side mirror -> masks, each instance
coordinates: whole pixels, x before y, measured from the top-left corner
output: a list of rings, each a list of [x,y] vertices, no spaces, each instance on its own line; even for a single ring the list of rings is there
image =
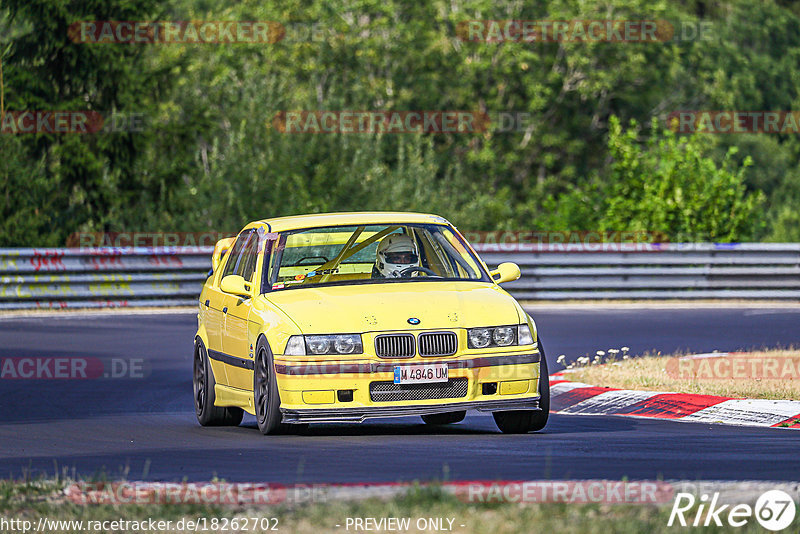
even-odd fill
[[[230,237],[219,240],[215,245],[214,250],[212,254],[212,272],[216,272],[217,268],[218,268],[222,258],[227,250],[232,246],[236,238],[237,237]]]
[[[251,298],[251,284],[245,281],[244,277],[237,275],[228,275],[221,279],[220,288],[222,292],[247,298]]]
[[[498,284],[501,283],[513,281],[519,279],[521,275],[520,268],[516,263],[506,262],[498,265],[497,269],[490,271],[491,276]]]

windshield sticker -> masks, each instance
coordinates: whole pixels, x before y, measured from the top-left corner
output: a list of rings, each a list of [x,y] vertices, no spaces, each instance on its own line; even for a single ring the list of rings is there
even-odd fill
[[[305,274],[301,273],[296,275],[291,275],[279,277],[278,280],[283,283],[298,283],[302,282],[308,278],[316,276],[335,274],[340,272],[340,268],[333,268],[331,269],[327,269],[311,271]]]
[[[316,276],[332,274],[336,274],[339,272],[339,268],[333,268],[329,269],[325,269],[321,270],[311,271],[307,274],[308,277],[312,276]]]

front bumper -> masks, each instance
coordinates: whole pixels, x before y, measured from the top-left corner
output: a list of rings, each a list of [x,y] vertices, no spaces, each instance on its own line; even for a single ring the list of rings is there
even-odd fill
[[[477,401],[467,401],[444,404],[424,405],[378,406],[332,409],[281,409],[283,423],[331,423],[362,422],[370,418],[413,416],[467,410],[472,409],[483,411],[540,410],[539,403],[539,396],[535,398],[487,400]]]
[[[539,410],[539,387],[540,353],[525,348],[515,351],[461,355],[446,359],[428,358],[416,358],[403,361],[389,361],[372,358],[344,361],[321,360],[302,362],[279,355],[275,362],[283,422],[292,423],[317,422],[361,422],[370,418],[413,416],[468,410],[492,411]],[[409,390],[390,393],[394,367],[421,363],[447,363],[450,371],[451,390],[422,392]],[[340,398],[339,393],[347,393],[346,397]],[[394,398],[386,398],[379,395],[386,395]]]

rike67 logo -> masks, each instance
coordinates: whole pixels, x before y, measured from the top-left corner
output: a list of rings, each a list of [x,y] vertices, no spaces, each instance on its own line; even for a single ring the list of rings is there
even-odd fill
[[[783,530],[791,525],[796,515],[796,505],[793,498],[787,493],[781,490],[770,490],[760,495],[753,508],[748,504],[719,504],[719,492],[715,492],[711,498],[706,494],[702,494],[698,501],[692,493],[677,493],[668,522],[670,527],[677,523],[681,526],[706,527],[713,525],[721,527],[726,524],[731,527],[743,527],[754,517],[763,528],[775,532]]]

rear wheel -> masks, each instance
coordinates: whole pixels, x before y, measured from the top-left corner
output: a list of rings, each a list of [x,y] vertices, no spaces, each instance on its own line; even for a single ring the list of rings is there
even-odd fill
[[[429,425],[442,425],[458,423],[464,419],[466,415],[466,411],[459,411],[455,412],[451,412],[434,414],[421,415],[424,422]]]
[[[208,358],[207,351],[202,341],[198,338],[195,344],[193,370],[193,384],[194,402],[197,419],[202,426],[235,426],[241,423],[243,416],[243,410],[235,407],[221,407],[215,406],[215,379]]]
[[[504,433],[524,433],[541,430],[546,426],[549,416],[550,399],[549,376],[545,354],[541,340],[539,338],[540,366],[539,389],[540,397],[539,404],[540,410],[525,410],[494,412],[493,417],[499,429]]]

